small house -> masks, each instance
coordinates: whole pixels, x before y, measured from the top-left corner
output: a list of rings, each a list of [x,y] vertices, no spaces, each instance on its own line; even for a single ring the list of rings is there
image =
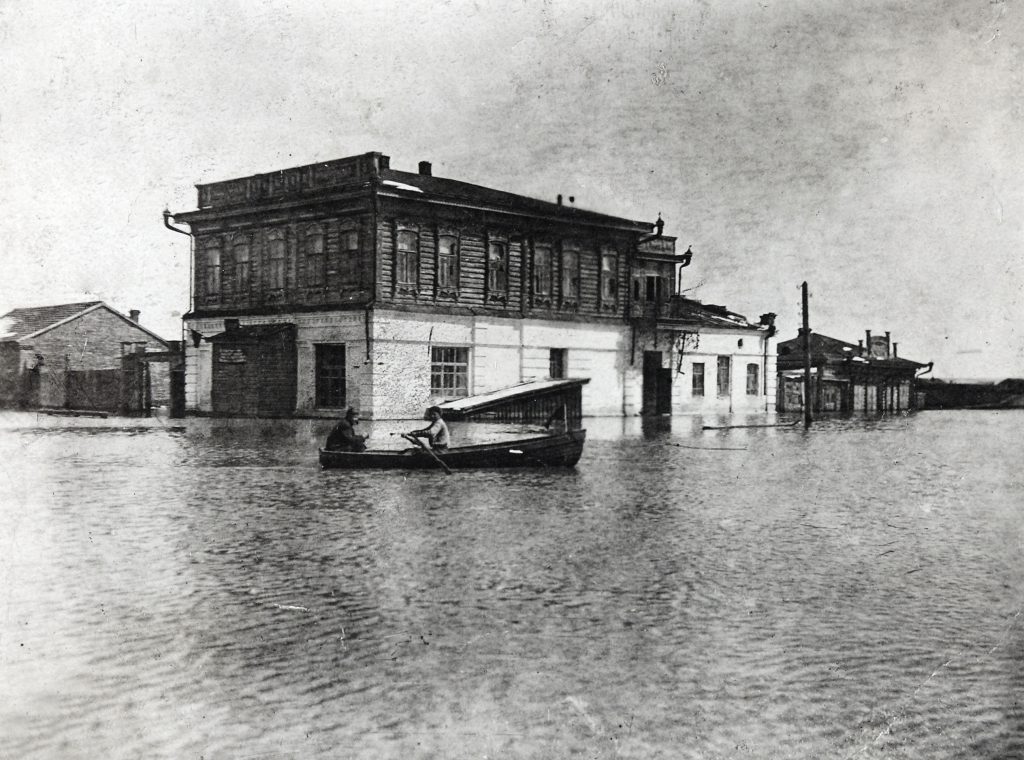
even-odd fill
[[[897,356],[898,344],[891,341],[889,332],[879,335],[866,331],[866,339],[854,344],[816,333],[809,334],[810,358],[810,391],[813,412],[893,412],[920,408],[922,404],[917,387],[917,378],[922,371],[930,371],[932,366]],[[778,410],[784,412],[803,411],[806,358],[803,336],[778,343]]]
[[[167,389],[167,364],[155,370],[160,381],[153,384],[148,362],[141,359],[148,352],[161,352],[166,356],[170,346],[168,342],[139,323],[139,311],[133,310],[126,316],[100,300],[35,307],[16,308],[0,317],[0,404],[10,407],[97,410],[112,412],[142,412],[152,403],[152,388]]]

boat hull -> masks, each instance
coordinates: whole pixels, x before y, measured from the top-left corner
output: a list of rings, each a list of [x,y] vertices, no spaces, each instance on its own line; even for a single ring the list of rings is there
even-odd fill
[[[586,430],[575,430],[567,433],[540,437],[452,448],[444,452],[433,452],[450,469],[526,467],[575,466],[581,457]],[[409,449],[400,451],[370,450],[359,452],[319,450],[319,462],[322,469],[441,469],[441,464],[423,449]]]

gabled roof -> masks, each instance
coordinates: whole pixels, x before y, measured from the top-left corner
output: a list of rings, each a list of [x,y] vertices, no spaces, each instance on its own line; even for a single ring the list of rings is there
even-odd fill
[[[3,333],[0,339],[22,341],[69,319],[81,315],[102,305],[101,301],[83,302],[36,307],[16,308],[0,317],[0,327]]]
[[[16,308],[0,316],[0,341],[24,342],[93,311],[101,308],[105,309],[166,345],[166,341],[156,334],[101,301],[89,301],[47,306]]]

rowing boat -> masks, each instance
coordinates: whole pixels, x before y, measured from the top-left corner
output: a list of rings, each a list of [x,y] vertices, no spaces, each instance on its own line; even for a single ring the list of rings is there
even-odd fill
[[[422,449],[415,448],[402,450],[367,450],[362,452],[319,450],[319,462],[322,469],[427,469],[439,467],[438,459],[452,469],[559,466],[574,467],[581,457],[586,431],[581,429],[550,435],[449,448],[445,451],[432,451],[437,459]]]

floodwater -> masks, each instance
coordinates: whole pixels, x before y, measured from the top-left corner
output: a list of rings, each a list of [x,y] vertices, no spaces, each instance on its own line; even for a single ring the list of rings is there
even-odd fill
[[[97,420],[4,413],[0,420],[0,757],[32,758],[982,758],[1024,757],[1024,476],[1020,458],[1021,412],[927,412],[879,419],[818,422],[813,426],[701,430],[724,419],[588,420],[589,440],[578,468],[477,472],[320,472],[315,449],[330,423],[305,421]],[[365,424],[376,442],[395,446],[386,423]],[[480,432],[453,425],[455,438]]]

